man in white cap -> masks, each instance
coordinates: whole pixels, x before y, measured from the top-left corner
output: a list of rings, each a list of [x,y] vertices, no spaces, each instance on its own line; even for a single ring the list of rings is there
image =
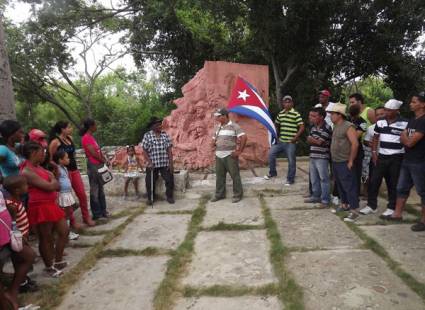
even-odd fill
[[[400,135],[406,128],[408,122],[400,116],[399,110],[402,104],[402,102],[395,99],[391,99],[386,102],[384,107],[385,111],[385,119],[378,120],[374,128],[374,135],[371,146],[372,150],[372,162],[374,166],[373,171],[369,185],[368,194],[368,202],[366,207],[360,210],[360,213],[365,214],[375,213],[377,208],[377,199],[382,180],[385,179],[388,192],[388,203],[386,211],[381,215],[385,217],[392,215],[394,211],[396,202],[396,191],[400,170],[401,164],[405,150],[403,145],[400,140]]]
[[[247,136],[236,122],[232,122],[229,118],[228,112],[224,107],[215,111],[214,115],[215,119],[218,124],[213,137],[213,144],[215,148],[216,162],[216,189],[215,194],[210,201],[215,202],[225,198],[226,192],[226,174],[229,173],[233,181],[233,196],[232,203],[237,203],[242,199],[243,191],[239,168],[239,157],[243,151],[247,140]]]
[[[330,109],[328,106],[328,110],[331,114],[331,119],[334,124],[331,145],[331,153],[333,174],[335,178],[341,200],[341,207],[336,208],[336,212],[341,211],[350,211],[347,217],[344,218],[344,221],[353,222],[359,217],[358,211],[359,205],[359,201],[358,188],[353,167],[356,156],[358,151],[359,145],[358,137],[354,125],[346,120],[346,105],[339,103],[335,103]]]

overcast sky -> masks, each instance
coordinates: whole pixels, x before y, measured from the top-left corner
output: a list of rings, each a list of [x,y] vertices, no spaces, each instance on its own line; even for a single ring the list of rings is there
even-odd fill
[[[117,42],[122,35],[110,35],[105,39],[96,44],[92,50],[88,58],[89,72],[92,72],[95,68],[96,63],[106,54],[106,50],[103,46],[104,44],[108,46],[114,46],[114,50],[120,50],[125,48]],[[30,19],[31,13],[31,5],[23,2],[13,1],[12,4],[8,6],[4,14],[8,18],[17,24],[24,22]],[[128,70],[136,70],[136,68],[132,56],[128,54],[111,65],[112,70],[120,66],[125,68]],[[73,50],[73,54],[78,63],[75,68],[77,72],[84,72],[84,63],[78,55],[82,49],[82,45],[78,44],[70,44],[70,46]],[[111,3],[116,6],[120,5],[120,0],[99,0],[97,1],[107,7],[111,7]],[[148,76],[152,76],[155,72],[152,65],[148,65],[146,69]]]

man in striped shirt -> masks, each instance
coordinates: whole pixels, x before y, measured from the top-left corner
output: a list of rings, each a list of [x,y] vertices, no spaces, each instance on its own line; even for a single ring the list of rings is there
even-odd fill
[[[381,215],[385,217],[392,215],[395,209],[397,184],[399,177],[401,164],[405,150],[403,145],[400,140],[400,136],[408,124],[407,120],[400,117],[399,110],[402,102],[391,98],[384,106],[385,112],[385,119],[377,121],[374,131],[374,136],[372,142],[372,162],[374,166],[369,186],[368,195],[368,202],[366,207],[360,210],[360,213],[365,214],[375,213],[377,208],[377,198],[383,177],[385,180],[388,191],[388,203],[386,211]]]
[[[285,185],[289,186],[294,183],[296,171],[296,144],[299,138],[305,129],[304,124],[300,115],[294,108],[294,104],[291,96],[288,95],[283,98],[283,110],[279,113],[275,122],[276,128],[280,133],[278,144],[272,145],[269,155],[269,173],[264,178],[268,180],[273,177],[277,177],[276,164],[276,157],[281,153],[285,153],[288,159],[288,169],[287,180]]]
[[[227,110],[224,108],[217,110],[214,114],[214,116],[219,125],[216,129],[212,140],[216,150],[216,189],[215,196],[209,201],[214,202],[225,198],[226,190],[226,174],[229,173],[233,181],[233,197],[232,202],[235,203],[241,200],[243,195],[243,190],[240,175],[238,159],[244,148],[247,140],[247,137],[238,124],[230,121]]]
[[[330,149],[332,133],[332,129],[325,121],[326,113],[323,108],[314,108],[310,111],[309,118],[313,125],[311,129],[310,134],[307,138],[307,142],[310,144],[310,165],[309,169],[310,173],[310,178],[312,186],[312,195],[304,201],[307,203],[314,203],[321,202],[320,208],[325,208],[329,206],[330,200],[330,182],[329,171]]]

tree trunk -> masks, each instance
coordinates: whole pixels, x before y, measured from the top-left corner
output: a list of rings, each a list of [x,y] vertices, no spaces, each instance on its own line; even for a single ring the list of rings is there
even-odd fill
[[[0,13],[0,122],[7,119],[16,119],[15,105],[11,74],[8,57],[6,50],[5,37],[2,17]]]

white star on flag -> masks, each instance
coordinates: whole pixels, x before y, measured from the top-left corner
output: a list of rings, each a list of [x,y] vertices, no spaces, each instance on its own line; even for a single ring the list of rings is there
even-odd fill
[[[238,90],[239,96],[237,98],[239,99],[240,98],[244,100],[246,103],[246,98],[251,96],[248,94],[247,95],[246,88],[243,92],[239,91]]]

